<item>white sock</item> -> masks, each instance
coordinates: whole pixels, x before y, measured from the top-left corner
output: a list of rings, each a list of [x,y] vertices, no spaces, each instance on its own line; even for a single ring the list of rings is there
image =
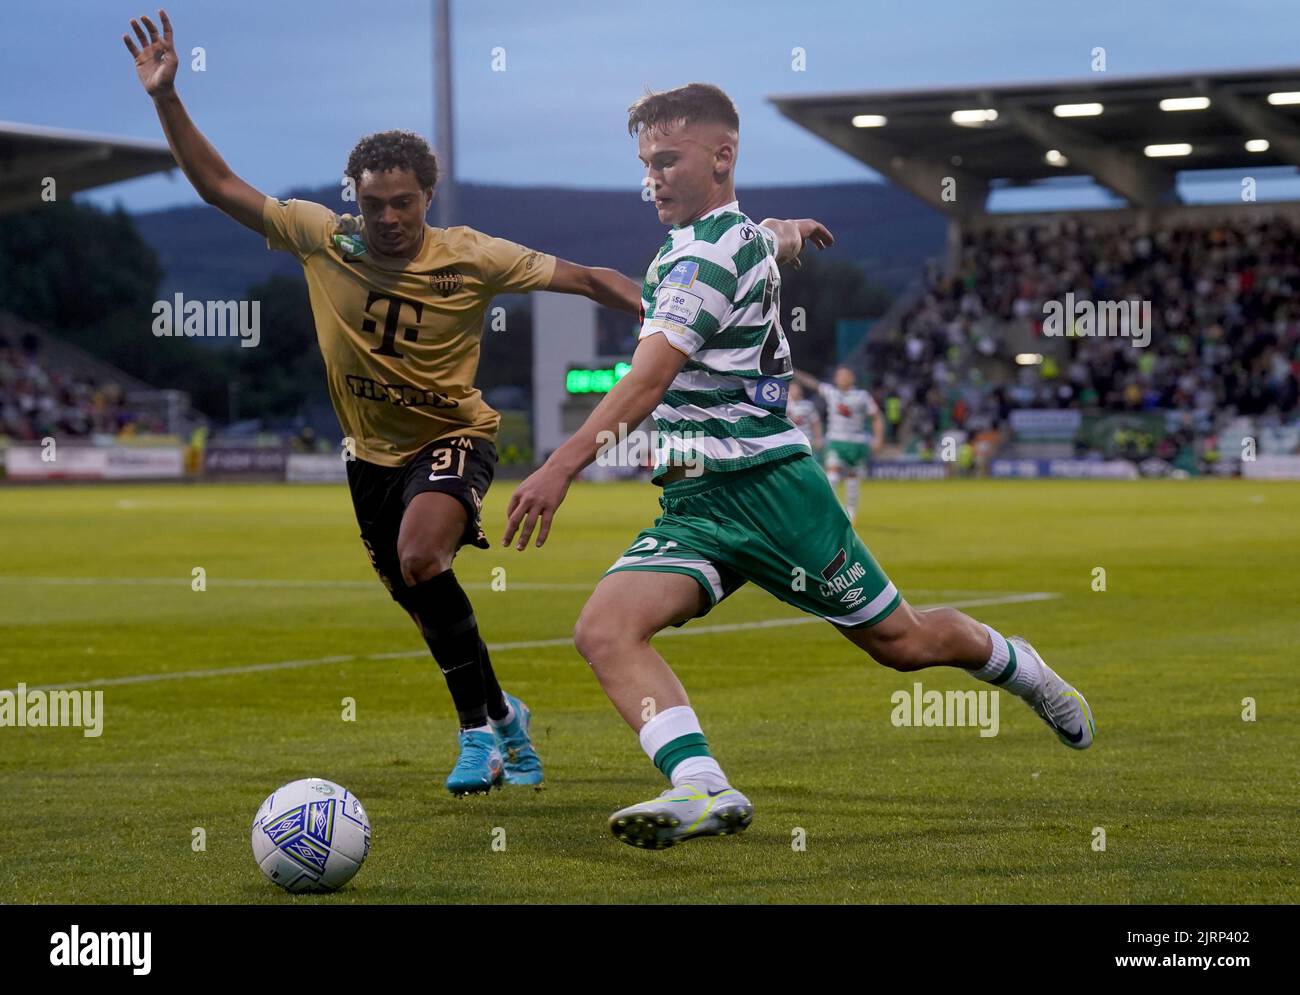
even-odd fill
[[[639,737],[643,749],[653,763],[662,749],[679,739],[688,736],[697,736],[703,739],[702,729],[695,713],[689,706],[674,706],[657,714],[642,727]],[[677,786],[689,779],[696,784],[707,782],[709,787],[716,788],[727,786],[725,776],[717,763],[710,757],[693,756],[684,758],[676,764],[668,775],[672,785]]]
[[[674,769],[670,780],[675,788],[687,783],[715,791],[729,786],[724,772],[712,757],[690,757],[680,762]]]
[[[500,720],[489,717],[489,723],[494,727],[500,728],[510,724],[514,720],[516,713],[509,699],[506,698],[507,715]]]
[[[984,624],[992,642],[992,650],[989,659],[982,668],[970,672],[973,677],[1001,687],[1011,693],[1024,698],[1030,697],[1038,690],[1042,680],[1041,669],[1032,654],[1017,652],[1000,633]]]
[[[850,520],[854,519],[858,502],[859,492],[859,479],[857,476],[847,477],[845,483],[845,506]]]
[[[489,725],[485,724],[480,726],[463,729],[460,732],[477,732],[492,733],[492,730]]]

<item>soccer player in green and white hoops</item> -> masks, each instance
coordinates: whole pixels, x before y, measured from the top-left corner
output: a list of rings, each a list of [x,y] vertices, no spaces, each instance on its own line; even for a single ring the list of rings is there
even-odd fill
[[[619,810],[609,818],[613,835],[631,845],[660,849],[694,836],[736,833],[750,824],[754,806],[729,781],[713,755],[680,681],[650,643],[655,633],[702,615],[746,581],[829,623],[883,665],[902,671],[953,665],[1025,699],[1065,744],[1082,750],[1093,740],[1093,719],[1082,696],[1052,671],[1025,640],[1003,635],[949,607],[918,611],[905,602],[850,525],[803,435],[783,413],[793,367],[779,321],[779,262],[795,263],[807,240],[820,249],[833,243],[830,233],[814,220],[753,222],[741,212],[733,190],[740,121],[730,99],[717,87],[698,83],[643,97],[630,107],[629,126],[653,187],[659,219],[673,227],[647,272],[643,290],[643,326],[629,371],[605,396],[582,427],[511,495],[503,544],[525,549],[535,529],[540,547],[574,476],[597,456],[602,441],[638,425],[652,412],[664,443],[656,455],[655,482],[663,486],[661,515],[606,572],[587,601],[575,628],[575,645],[671,787],[654,799]]]
[[[884,437],[884,421],[881,411],[869,392],[856,386],[856,378],[852,369],[842,365],[835,370],[833,383],[822,383],[810,375],[798,370],[794,371],[795,382],[820,393],[826,405],[825,454],[825,469],[832,488],[837,490],[842,477],[845,483],[844,509],[851,523],[856,519],[860,478],[866,476],[870,454],[881,449]],[[867,435],[866,422],[869,418],[872,422],[872,438]]]

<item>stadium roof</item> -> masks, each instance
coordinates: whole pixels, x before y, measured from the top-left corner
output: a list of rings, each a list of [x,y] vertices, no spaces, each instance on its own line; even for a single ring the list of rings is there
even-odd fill
[[[57,183],[56,192],[60,196],[177,167],[166,142],[119,138],[91,133],[0,121],[0,214],[40,204],[44,177],[53,177]]]
[[[1300,165],[1300,67],[1285,68],[1117,78],[1101,72],[1090,78],[1070,81],[770,97],[781,113],[945,213],[956,216],[982,213],[993,186],[1031,184],[1054,176],[1088,177],[1137,208],[1179,203],[1175,175],[1186,170],[1241,169]],[[945,177],[955,179],[955,200],[942,198]],[[1172,100],[1202,108],[1177,110],[1160,102]],[[954,112],[967,112],[968,123],[956,123]]]

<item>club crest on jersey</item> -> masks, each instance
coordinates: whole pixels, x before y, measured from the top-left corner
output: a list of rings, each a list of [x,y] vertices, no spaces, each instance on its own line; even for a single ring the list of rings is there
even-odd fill
[[[699,265],[697,261],[683,260],[676,264],[665,278],[664,283],[687,288],[692,286],[698,274]]]
[[[453,266],[433,272],[430,276],[430,283],[433,289],[444,298],[449,297],[463,287],[464,278]]]
[[[362,238],[355,235],[343,233],[337,233],[332,236],[332,242],[341,252],[345,256],[360,256],[366,254],[367,248]]]
[[[755,383],[753,394],[753,402],[757,405],[775,411],[784,412],[787,406],[788,394],[788,381],[777,378],[761,377]]]

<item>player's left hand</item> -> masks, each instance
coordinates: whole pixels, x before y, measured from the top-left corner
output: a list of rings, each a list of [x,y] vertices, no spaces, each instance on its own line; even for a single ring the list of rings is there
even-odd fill
[[[819,250],[825,249],[834,244],[834,237],[824,225],[813,219],[794,219],[790,222],[795,225],[801,238],[800,251],[810,242]],[[797,269],[801,267],[801,263],[797,254],[791,264]]]
[[[521,551],[526,548],[535,526],[541,521],[535,545],[540,548],[547,539],[554,514],[566,496],[570,481],[567,475],[545,464],[526,479],[512,494],[507,510],[508,518],[502,546],[510,546],[517,530],[521,530],[515,548]]]

